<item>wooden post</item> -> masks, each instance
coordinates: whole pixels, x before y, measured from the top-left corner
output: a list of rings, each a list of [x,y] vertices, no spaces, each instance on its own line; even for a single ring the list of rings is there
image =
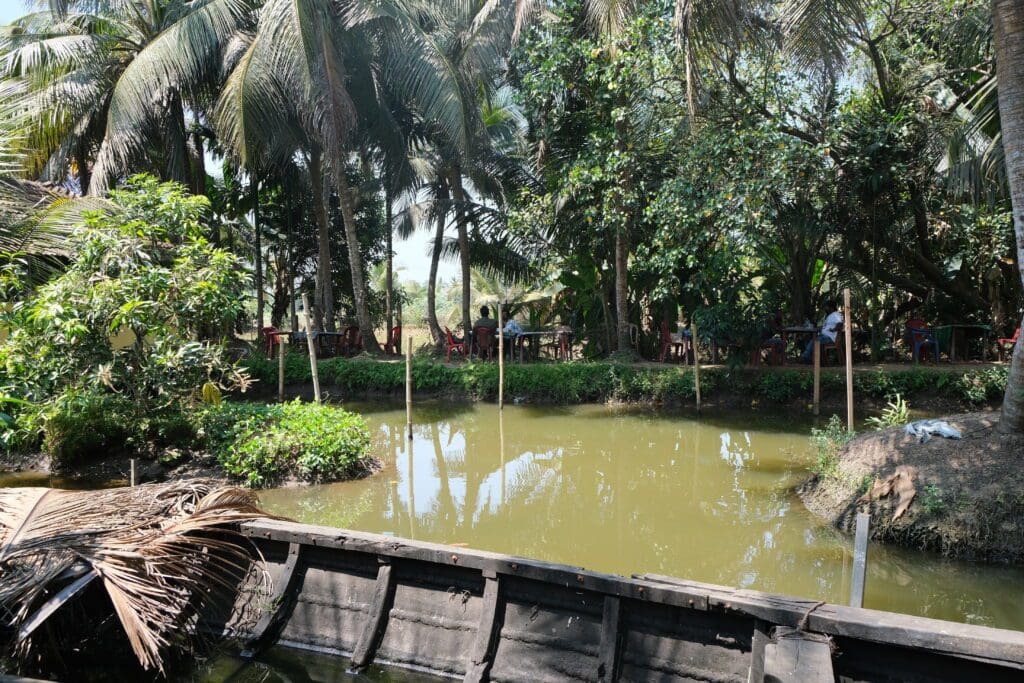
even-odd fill
[[[820,413],[820,391],[821,369],[821,353],[820,334],[816,332],[813,341],[813,414],[817,417]]]
[[[701,413],[702,408],[700,378],[700,369],[698,356],[699,352],[697,330],[696,324],[691,319],[691,330],[694,364],[694,375],[696,399],[696,407],[698,415]]]
[[[278,398],[279,402],[283,402],[285,399],[285,349],[283,341],[280,334],[277,336],[278,342]]]
[[[852,433],[854,429],[853,382],[852,357],[852,327],[851,304],[851,296],[849,288],[844,288],[844,319],[845,351],[847,398],[847,409],[848,431]]]
[[[135,479],[136,481],[135,464],[136,461],[133,457],[130,461],[130,486],[133,487],[136,485]]]
[[[308,293],[302,293],[303,307],[306,319],[305,325],[308,350],[310,361],[315,400],[319,404],[321,401],[321,397],[318,372],[316,348],[313,331],[312,318],[312,310],[309,304]]]
[[[850,606],[855,607],[863,607],[866,573],[867,552],[870,524],[870,517],[868,513],[858,512],[856,520],[854,555],[851,589]]]
[[[498,402],[499,410],[503,410],[504,380],[504,345],[503,322],[503,314],[501,302],[498,303],[498,327],[497,331],[498,335],[499,357],[499,375]]]
[[[412,405],[412,378],[411,365],[412,343],[412,336],[406,338],[406,402],[407,424],[407,437],[410,442],[413,438]]]

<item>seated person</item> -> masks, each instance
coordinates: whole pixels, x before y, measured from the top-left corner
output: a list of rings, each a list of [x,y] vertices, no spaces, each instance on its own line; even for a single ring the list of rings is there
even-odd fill
[[[843,313],[839,311],[838,303],[834,301],[828,301],[827,310],[831,311],[826,318],[822,325],[820,334],[817,339],[812,339],[807,345],[801,358],[803,362],[810,363],[813,356],[815,343],[829,344],[834,343],[840,329],[844,322],[844,317]]]
[[[493,331],[497,330],[498,325],[497,321],[490,317],[490,310],[488,306],[485,305],[480,308],[481,317],[473,324],[474,329],[480,327],[485,327],[489,328]]]
[[[514,339],[523,333],[523,327],[513,318],[509,316],[503,330],[503,334],[506,339]]]

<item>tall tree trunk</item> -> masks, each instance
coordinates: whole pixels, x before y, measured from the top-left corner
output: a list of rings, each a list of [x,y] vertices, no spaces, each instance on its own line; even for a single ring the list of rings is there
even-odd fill
[[[257,323],[257,339],[262,334],[265,321],[265,304],[263,274],[263,259],[259,205],[260,201],[259,192],[259,180],[254,172],[251,176],[253,209],[253,220],[255,255],[255,283],[257,303],[256,319]]]
[[[317,230],[318,254],[314,298],[317,309],[318,327],[331,332],[336,331],[334,319],[334,307],[329,226],[322,166],[322,156],[318,147],[310,151],[310,176],[312,187],[312,198]]]
[[[436,296],[437,276],[440,256],[443,245],[445,218],[443,206],[447,199],[447,191],[443,181],[439,181],[436,191],[437,200],[435,210],[437,211],[436,226],[427,287],[427,323],[435,343],[440,348],[444,338],[438,322],[436,310]]]
[[[998,92],[1002,141],[1004,149],[1013,212],[1018,264],[1024,263],[1024,3],[1019,0],[993,0],[992,11],[995,26],[997,71],[999,80]],[[1013,352],[998,430],[1005,433],[1024,433],[1024,344],[1018,343]],[[1024,268],[1017,267],[1024,283]]]
[[[628,269],[629,241],[623,225],[616,230],[615,247],[615,305],[617,329],[617,350],[621,352],[631,350],[631,343],[629,329],[628,294]]]
[[[368,306],[368,295],[361,257],[361,251],[355,226],[353,196],[344,173],[338,173],[337,184],[340,205],[342,212],[350,267],[357,321],[363,340],[363,349],[372,354],[381,354],[381,349],[375,334],[374,327]]]
[[[286,208],[287,231],[286,238],[286,257],[287,291],[289,302],[291,329],[294,331],[299,329],[297,316],[295,287],[296,273],[293,245],[295,228],[293,214],[293,208],[290,199],[290,195],[286,190],[284,197]]]
[[[187,187],[191,188],[189,177],[191,159],[188,151],[187,134],[185,126],[184,107],[179,93],[172,91],[168,96],[167,102],[168,106],[167,112],[168,118],[166,129],[167,140],[166,179],[182,183]]]
[[[385,175],[385,200],[386,222],[386,267],[385,300],[387,326],[386,333],[389,337],[394,326],[393,297],[393,227],[392,198],[387,175]]]
[[[471,307],[471,281],[469,244],[467,228],[463,205],[465,198],[460,167],[456,164],[451,171],[451,186],[452,196],[456,204],[456,211],[457,229],[462,283],[462,324],[464,332],[468,336],[472,330]]]
[[[190,158],[191,192],[196,195],[206,195],[207,191],[205,164],[205,154],[202,133],[197,130],[190,135],[191,143],[189,150]]]

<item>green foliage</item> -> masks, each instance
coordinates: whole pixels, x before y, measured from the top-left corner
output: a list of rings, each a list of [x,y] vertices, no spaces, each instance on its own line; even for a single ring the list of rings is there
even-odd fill
[[[75,392],[67,392],[32,418],[41,423],[43,449],[50,454],[59,467],[80,463],[93,458],[123,452],[128,449],[134,431],[131,419],[132,412],[130,404],[117,396]]]
[[[368,455],[371,440],[368,428],[361,417],[336,406],[295,402],[280,405],[224,403],[204,407],[194,415],[196,432],[201,441],[216,454],[219,463],[225,472],[250,486],[261,487],[272,485],[290,477],[312,482],[321,482],[355,477],[367,473],[372,465]]]
[[[946,502],[941,488],[933,484],[928,484],[923,489],[920,500],[922,512],[929,516],[935,516],[940,514],[946,509]]]
[[[873,416],[867,419],[866,423],[870,426],[874,427],[877,431],[906,424],[909,419],[909,409],[907,404],[900,394],[897,394],[893,400],[889,402],[880,416]]]
[[[810,467],[814,473],[823,478],[835,478],[839,476],[839,452],[856,434],[847,430],[846,426],[838,415],[833,415],[823,429],[816,428],[812,429],[811,442],[816,454],[815,463]]]
[[[33,432],[55,419],[63,425],[65,407],[85,398],[101,406],[116,400],[123,402],[127,421],[144,420],[149,416],[194,401],[202,384],[213,382],[226,389],[247,387],[248,376],[226,359],[223,345],[210,339],[228,328],[240,310],[247,276],[240,260],[226,251],[211,246],[204,237],[208,218],[208,200],[188,195],[179,184],[160,183],[149,176],[137,176],[110,196],[117,210],[87,214],[84,224],[74,235],[69,249],[77,258],[66,270],[3,314],[10,336],[0,347],[0,391],[35,404],[37,409],[19,411],[19,434],[15,441],[32,444]],[[60,448],[68,440],[56,422],[43,445]]]

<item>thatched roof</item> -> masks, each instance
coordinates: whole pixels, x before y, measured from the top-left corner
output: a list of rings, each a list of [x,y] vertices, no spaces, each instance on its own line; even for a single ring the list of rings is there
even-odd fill
[[[95,491],[69,491],[53,489],[0,489],[0,624],[11,633],[7,654],[26,655],[33,647],[33,633],[52,616],[61,614],[82,591],[102,588],[141,666],[163,670],[165,653],[194,633],[198,613],[212,600],[223,600],[232,605],[240,587],[254,576],[265,582],[265,575],[248,542],[236,530],[237,523],[265,516],[249,490],[217,486],[216,482],[188,481]],[[88,620],[98,620],[104,615],[87,615]]]

